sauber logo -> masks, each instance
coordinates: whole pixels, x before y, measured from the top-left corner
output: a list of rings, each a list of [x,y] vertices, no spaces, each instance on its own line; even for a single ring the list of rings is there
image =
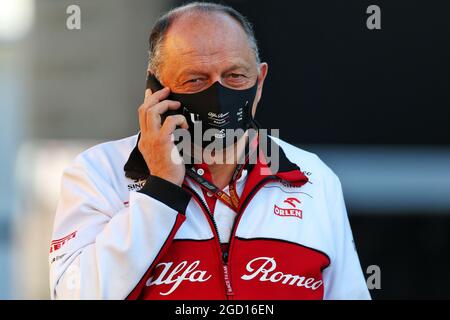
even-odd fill
[[[71,239],[75,238],[77,231],[75,231],[70,234],[60,239],[52,241],[50,247],[50,253],[51,253],[58,250]]]
[[[274,205],[274,212],[276,215],[286,217],[291,216],[296,217],[302,219],[302,210],[301,210],[297,208],[297,204],[301,204],[301,201],[296,198],[292,197],[285,199],[284,202],[285,203],[291,206],[290,208],[282,208],[276,205]]]
[[[163,269],[159,276],[154,280],[152,276],[147,280],[146,285],[148,286],[165,284],[173,286],[166,292],[160,292],[160,295],[168,295],[175,291],[183,281],[196,282],[205,282],[211,278],[211,275],[207,275],[207,271],[196,270],[201,261],[197,260],[188,265],[188,261],[184,261],[179,264],[169,273],[169,272],[174,262],[161,263],[156,266],[156,270],[159,267],[163,267]]]

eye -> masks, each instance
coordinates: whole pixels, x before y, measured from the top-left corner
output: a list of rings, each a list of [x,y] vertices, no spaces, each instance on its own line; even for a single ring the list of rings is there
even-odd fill
[[[234,79],[238,79],[244,77],[245,79],[245,75],[236,73],[231,73],[229,76]]]
[[[191,79],[185,82],[186,83],[196,83],[200,81],[202,79],[198,78],[193,78],[195,79]]]

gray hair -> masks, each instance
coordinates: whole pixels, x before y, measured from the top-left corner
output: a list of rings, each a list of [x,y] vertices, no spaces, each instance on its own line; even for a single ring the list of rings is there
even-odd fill
[[[254,52],[256,59],[258,65],[260,62],[259,50],[252,25],[243,15],[234,9],[228,6],[220,4],[205,2],[194,2],[177,7],[162,15],[156,22],[152,29],[149,40],[148,69],[154,71],[158,78],[162,60],[162,48],[166,32],[175,19],[183,14],[195,11],[209,13],[221,13],[229,16],[236,20],[241,26],[245,32],[248,38],[250,46]]]

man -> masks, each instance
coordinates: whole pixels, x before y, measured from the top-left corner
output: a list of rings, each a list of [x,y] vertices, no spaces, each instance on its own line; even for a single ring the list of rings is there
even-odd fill
[[[248,129],[255,127],[253,119],[261,96],[269,65],[259,62],[258,50],[251,26],[237,11],[225,6],[207,3],[192,3],[169,12],[157,22],[150,37],[149,80],[155,90],[147,89],[144,102],[139,108],[140,135],[95,146],[79,155],[63,175],[61,197],[56,216],[50,256],[51,293],[54,298],[136,299],[370,299],[355,249],[338,178],[318,157],[272,137],[280,148],[277,171],[269,167],[267,155],[258,151],[255,164],[248,161],[250,153],[254,154],[256,142],[245,135],[235,143],[226,143],[193,165],[181,161],[181,154],[175,151],[173,137],[177,127],[191,131],[195,125],[202,124],[211,128]],[[218,159],[230,148],[247,159],[242,163],[231,157],[236,161],[221,163]],[[219,140],[225,136],[220,130],[211,140]],[[193,145],[203,150],[208,148],[194,141]],[[159,83],[167,86],[160,90],[155,89]]]

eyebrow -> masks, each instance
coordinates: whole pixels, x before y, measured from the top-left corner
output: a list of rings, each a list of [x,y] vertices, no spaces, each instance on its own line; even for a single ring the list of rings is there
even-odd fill
[[[233,70],[239,69],[243,69],[248,72],[251,69],[249,68],[251,67],[240,64],[235,64],[231,66],[224,71],[224,73],[227,73]]]
[[[184,70],[179,74],[178,78],[180,78],[187,75],[194,75],[192,74],[199,75],[205,75],[206,73],[200,70],[196,69],[189,69],[189,68]],[[234,70],[239,69],[243,69],[247,72],[250,71],[250,67],[242,64],[233,64],[224,71],[223,73],[227,73]]]

